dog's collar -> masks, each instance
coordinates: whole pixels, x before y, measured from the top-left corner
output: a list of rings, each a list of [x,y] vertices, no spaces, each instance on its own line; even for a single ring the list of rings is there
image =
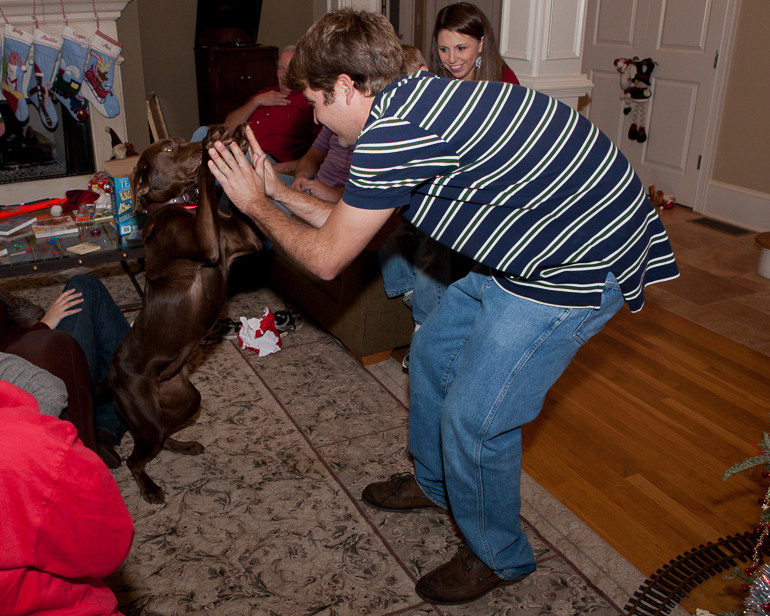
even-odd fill
[[[197,205],[199,201],[199,190],[196,185],[185,190],[182,195],[169,200],[165,202],[157,203],[156,206],[160,207],[172,204],[183,204],[189,206]]]

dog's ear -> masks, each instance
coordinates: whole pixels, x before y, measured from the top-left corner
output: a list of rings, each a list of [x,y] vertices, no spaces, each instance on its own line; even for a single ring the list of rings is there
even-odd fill
[[[150,165],[143,154],[135,166],[131,181],[132,194],[134,198],[134,202],[135,210],[140,213],[146,211],[148,205],[145,196],[149,191],[149,177]]]

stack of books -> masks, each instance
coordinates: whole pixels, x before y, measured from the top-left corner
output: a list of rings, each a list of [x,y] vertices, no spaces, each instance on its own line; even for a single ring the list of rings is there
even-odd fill
[[[0,221],[0,236],[8,236],[28,227],[37,221],[36,217],[18,216],[1,220]]]
[[[37,239],[44,238],[55,237],[70,234],[77,233],[78,229],[74,220],[69,216],[62,216],[58,217],[45,218],[37,221],[32,224],[32,229]]]

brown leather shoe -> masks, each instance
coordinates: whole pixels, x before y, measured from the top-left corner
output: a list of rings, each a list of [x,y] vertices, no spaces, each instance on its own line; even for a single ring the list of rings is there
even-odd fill
[[[374,508],[385,511],[402,512],[425,508],[433,508],[441,512],[447,511],[440,508],[426,496],[418,484],[413,474],[406,473],[392,475],[386,482],[378,482],[370,484],[363,490],[362,499],[365,503]]]
[[[457,553],[451,560],[419,579],[415,588],[417,595],[424,600],[432,604],[447,605],[463,604],[474,601],[494,589],[503,586],[512,584],[526,576],[511,581],[501,579],[476,556],[467,545],[461,545]]]

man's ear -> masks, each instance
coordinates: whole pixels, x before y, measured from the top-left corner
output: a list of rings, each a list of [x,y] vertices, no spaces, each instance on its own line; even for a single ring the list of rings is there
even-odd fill
[[[341,93],[345,96],[346,105],[350,105],[352,101],[354,95],[355,85],[353,81],[347,74],[342,74],[338,76],[337,82],[341,89]]]

